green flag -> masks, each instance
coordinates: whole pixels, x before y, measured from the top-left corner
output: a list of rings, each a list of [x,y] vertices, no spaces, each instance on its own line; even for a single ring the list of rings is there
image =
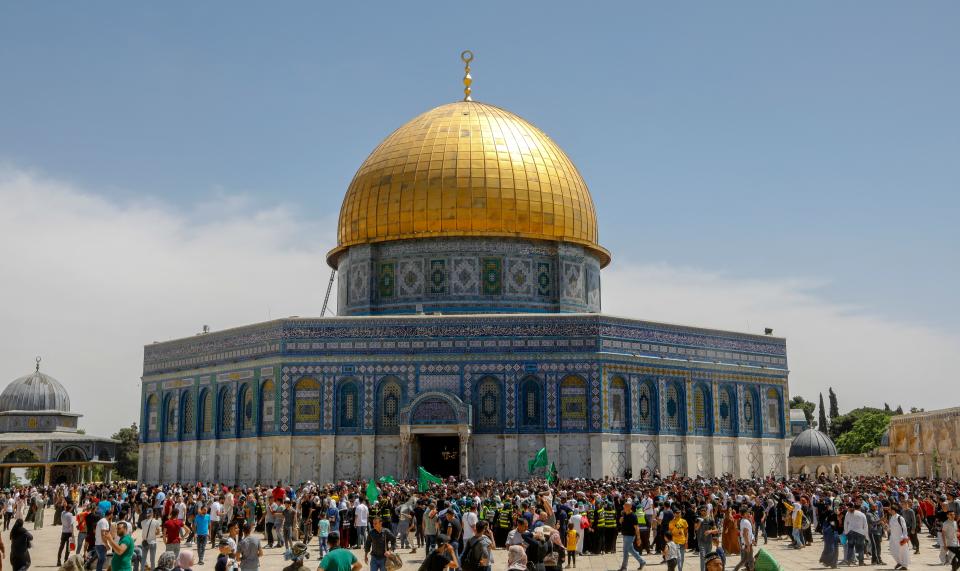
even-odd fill
[[[379,478],[379,483],[384,484],[398,485],[398,483],[393,477],[389,475],[386,475]]]
[[[528,461],[528,465],[529,473],[532,474],[536,469],[541,467],[545,469],[548,465],[547,453],[546,448],[541,448],[537,453],[534,458]]]
[[[552,462],[549,470],[546,477],[547,481],[552,484],[556,483],[558,480],[558,472],[555,463]]]
[[[366,494],[368,501],[371,506],[376,503],[379,496],[379,490],[377,487],[375,482],[371,479],[368,484]]]
[[[421,465],[418,469],[418,491],[422,493],[429,490],[430,483],[442,484],[442,480],[426,471]]]

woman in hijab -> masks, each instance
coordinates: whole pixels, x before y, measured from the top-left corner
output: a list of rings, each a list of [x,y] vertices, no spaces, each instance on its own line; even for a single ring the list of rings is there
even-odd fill
[[[722,522],[722,547],[727,555],[736,555],[740,553],[738,522],[733,515],[734,509],[727,508],[724,511]]]
[[[508,571],[526,571],[528,562],[526,553],[522,545],[511,545],[508,550]]]
[[[193,566],[196,564],[195,556],[193,551],[189,549],[182,549],[177,557],[175,571],[192,571]]]
[[[10,551],[10,561],[13,571],[25,571],[31,566],[31,560],[29,551],[33,537],[24,527],[23,519],[18,518],[14,524],[10,532],[10,538],[11,542]]]

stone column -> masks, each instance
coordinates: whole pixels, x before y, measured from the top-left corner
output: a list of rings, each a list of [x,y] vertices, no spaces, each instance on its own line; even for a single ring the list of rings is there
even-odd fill
[[[413,437],[411,433],[408,425],[402,425],[400,429],[399,471],[398,478],[403,479],[411,477],[411,445]]]
[[[460,478],[461,480],[469,478],[469,446],[470,432],[469,427],[464,426],[459,429],[460,453]]]
[[[43,481],[44,486],[49,486],[50,484],[51,478],[52,464],[44,464],[43,467],[44,472]]]

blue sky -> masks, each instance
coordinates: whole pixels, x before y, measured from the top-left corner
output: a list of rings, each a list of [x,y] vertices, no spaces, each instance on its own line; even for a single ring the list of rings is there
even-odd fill
[[[263,3],[213,2],[2,3],[0,16],[0,162],[75,185],[121,205],[155,200],[196,214],[236,195],[265,210],[283,204],[327,243],[334,238],[333,220],[352,174],[372,148],[390,131],[422,111],[461,97],[461,49],[474,50],[475,99],[505,107],[537,124],[565,149],[584,174],[598,207],[601,242],[614,253],[613,264],[667,264],[740,279],[803,279],[818,284],[817,294],[829,302],[899,321],[955,332],[960,324],[958,242],[960,158],[960,4],[953,2],[847,2],[565,3],[559,2]]]

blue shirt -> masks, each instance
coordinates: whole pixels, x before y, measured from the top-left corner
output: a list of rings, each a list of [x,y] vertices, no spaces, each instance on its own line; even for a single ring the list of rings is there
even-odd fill
[[[112,507],[112,503],[107,500],[103,500],[98,503],[98,508],[105,517],[109,511]]]
[[[194,519],[195,524],[196,528],[196,534],[201,536],[205,536],[209,535],[210,514],[204,514],[202,515],[196,515]]]

